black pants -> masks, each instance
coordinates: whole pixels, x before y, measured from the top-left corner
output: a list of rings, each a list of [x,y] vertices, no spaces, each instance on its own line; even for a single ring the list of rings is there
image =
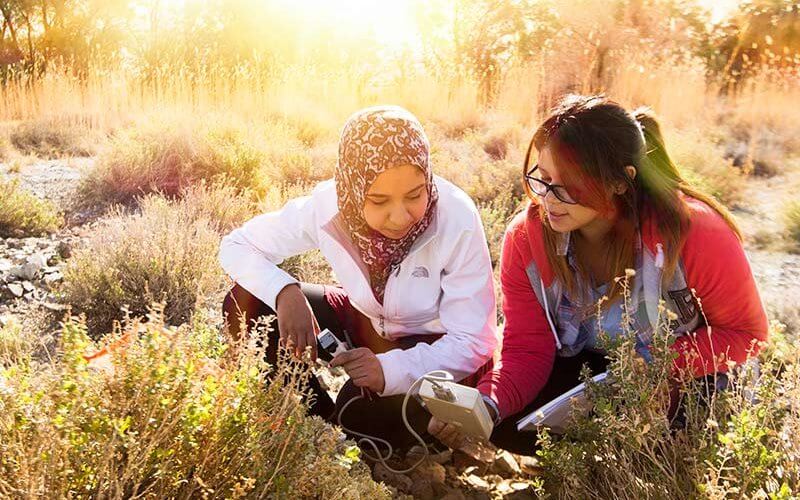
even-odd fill
[[[585,350],[573,357],[562,357],[556,356],[551,374],[547,382],[535,399],[522,410],[516,414],[508,417],[495,427],[490,439],[492,443],[499,447],[518,454],[527,455],[534,455],[537,437],[537,431],[517,431],[517,421],[529,414],[533,411],[577,385],[581,383],[580,374],[582,366],[586,364],[593,375],[603,372],[609,364],[607,358],[602,354]]]
[[[349,379],[344,385],[334,403],[313,374],[309,374],[306,382],[312,394],[309,406],[309,414],[319,416],[332,423],[339,423],[339,415],[344,405],[354,399],[341,416],[341,424],[348,429],[386,440],[396,449],[404,449],[417,442],[404,425],[401,415],[401,411],[404,395],[382,397],[364,392]],[[224,298],[223,309],[232,336],[239,336],[241,314],[249,329],[257,318],[276,315],[274,311],[262,301],[237,284]],[[377,353],[396,348],[407,349],[421,342],[432,342],[440,336],[417,336],[404,338],[401,342],[392,342],[381,338],[364,325],[369,323],[359,312],[351,311],[353,323],[346,326],[355,347],[365,346]],[[302,283],[300,286],[310,305],[321,330],[327,328],[342,341],[347,339],[340,318],[326,297],[326,286]],[[412,396],[407,406],[407,419],[417,433],[429,438],[426,431],[430,415]],[[266,361],[271,364],[277,363],[280,334],[277,321],[272,320],[266,352]]]
[[[550,377],[537,397],[521,411],[504,419],[494,430],[490,438],[491,442],[497,446],[518,454],[531,456],[536,453],[537,431],[517,431],[517,422],[537,409],[582,382],[580,376],[581,368],[585,363],[593,376],[606,371],[609,362],[604,354],[585,350],[573,357],[556,357]],[[712,394],[726,390],[728,386],[728,376],[722,372],[694,380],[703,389],[699,394],[704,394],[703,404]],[[668,415],[673,430],[681,429],[686,426],[685,405],[685,397],[680,396],[669,410]]]

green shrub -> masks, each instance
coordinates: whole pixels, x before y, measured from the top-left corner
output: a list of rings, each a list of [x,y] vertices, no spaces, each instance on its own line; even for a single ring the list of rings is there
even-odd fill
[[[55,498],[265,498],[389,498],[385,488],[373,482],[353,443],[340,440],[338,432],[318,418],[306,416],[299,394],[299,363],[278,362],[268,383],[263,377],[267,368],[253,343],[229,353],[219,339],[216,328],[200,318],[177,329],[165,326],[157,308],[146,323],[131,319],[118,334],[132,340],[126,349],[116,350],[108,370],[94,369],[83,356],[92,345],[84,325],[74,318],[66,318],[61,334],[62,359],[43,365],[21,362],[0,369],[0,496],[17,498],[46,495]]]
[[[336,281],[329,264],[319,250],[315,250],[285,259],[279,267],[293,276],[300,281],[323,284],[332,283]],[[309,195],[313,189],[313,184],[302,183],[298,184],[277,184],[268,188],[257,204],[259,213],[263,213],[278,210],[288,201],[295,198]]]
[[[6,131],[0,128],[0,162],[6,162],[10,160],[12,156],[12,148],[9,137],[6,135]]]
[[[38,198],[19,187],[19,181],[16,179],[8,181],[0,178],[0,237],[14,237],[37,236],[56,230],[63,222],[62,217],[50,202]]]
[[[20,324],[16,320],[11,320],[0,328],[0,367],[21,362],[33,352],[33,339],[25,332]]]
[[[669,314],[662,311],[658,332],[651,348],[653,363],[645,363],[635,351],[635,334],[628,326],[626,339],[608,343],[610,363],[608,373],[613,384],[589,384],[589,396],[594,411],[588,416],[577,416],[575,423],[560,440],[545,432],[541,434],[538,453],[544,472],[544,489],[559,498],[727,498],[732,494],[738,498],[789,498],[800,489],[799,445],[793,437],[800,428],[800,414],[796,403],[800,395],[800,369],[796,353],[789,358],[774,355],[774,351],[766,348],[761,356],[760,374],[746,366],[732,378],[733,385],[727,390],[709,396],[704,385],[686,377],[686,382],[676,385],[670,374],[674,355],[669,346],[674,340],[668,331]],[[683,396],[686,422],[684,428],[673,428],[665,416],[671,390],[677,386]]]
[[[294,130],[296,137],[301,143],[310,148],[323,141],[328,140],[336,140],[336,135],[339,131],[341,124],[327,116],[314,115],[313,110],[304,109],[286,117],[285,118]]]
[[[444,148],[432,147],[431,160],[436,174],[441,176],[460,187],[479,205],[490,203],[497,197],[503,197],[509,194],[518,200],[524,196],[522,182],[521,167],[519,163],[512,159],[497,161],[491,160],[487,154],[482,151],[473,157],[479,145],[472,146],[466,143],[449,143]]]
[[[328,142],[322,142],[322,136],[309,142],[308,130],[291,128],[278,122],[265,124],[259,131],[262,140],[261,144],[266,156],[266,175],[274,184],[285,185],[295,185],[299,184],[312,185],[320,181],[332,178],[338,155],[338,140],[328,138]],[[330,129],[338,131],[338,126]]]
[[[26,155],[32,155],[42,158],[56,158],[74,156],[90,156],[95,153],[92,144],[94,134],[88,129],[65,121],[43,120],[35,120],[21,123],[10,132],[9,138],[12,145],[20,152]]]
[[[513,217],[521,207],[522,201],[509,192],[499,194],[495,199],[488,202],[483,203],[478,206],[489,248],[493,266],[498,265],[502,249],[502,240],[508,225]]]
[[[742,200],[745,178],[741,169],[734,167],[731,161],[725,158],[721,147],[699,132],[672,133],[666,140],[667,149],[684,177],[694,186],[711,195],[724,204],[729,206]]]
[[[257,206],[248,192],[240,193],[236,187],[228,184],[211,185],[202,181],[196,185],[190,186],[181,193],[181,199],[179,203],[187,212],[189,217],[198,220],[207,220],[212,227],[220,234],[226,233],[237,227],[255,215]]]
[[[223,276],[217,260],[220,224],[230,226],[235,221],[215,222],[208,220],[208,210],[191,202],[201,195],[194,194],[187,200],[171,201],[153,194],[141,199],[141,212],[128,216],[118,207],[89,234],[86,241],[67,262],[62,289],[63,300],[72,305],[76,312],[86,314],[88,327],[94,336],[110,331],[113,321],[123,318],[122,308],[126,307],[135,315],[144,314],[151,303],[166,301],[165,318],[169,324],[179,324],[187,320],[196,307],[212,297],[223,285]]]
[[[800,251],[800,202],[795,201],[788,204],[787,205],[784,212],[784,219],[786,235],[792,247],[796,250]]]
[[[203,180],[230,185],[240,191],[251,189],[259,193],[267,180],[263,174],[263,153],[247,141],[243,133],[230,127],[214,127],[189,126],[172,123],[157,123],[127,130],[111,140],[108,148],[100,156],[94,168],[83,181],[79,190],[79,195],[84,205],[99,205],[117,203],[129,205],[142,195],[157,192],[169,196],[179,196],[186,188]]]
[[[310,183],[321,180],[316,175],[315,167],[307,150],[300,148],[291,150],[283,151],[269,162],[269,166],[270,178],[277,180],[279,183],[291,185],[295,184]]]
[[[281,263],[280,268],[287,272],[299,281],[311,283],[326,284],[334,283],[336,280],[332,270],[328,262],[319,250],[315,250],[288,258]]]
[[[303,183],[301,184],[275,184],[269,187],[258,200],[257,205],[259,213],[274,211],[283,207],[288,201],[296,198],[310,195],[314,187],[314,184]]]

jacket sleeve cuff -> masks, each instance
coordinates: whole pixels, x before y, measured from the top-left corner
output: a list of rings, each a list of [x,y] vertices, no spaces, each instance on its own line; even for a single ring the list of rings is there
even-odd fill
[[[278,294],[288,285],[296,284],[299,282],[286,272],[279,270],[280,272],[276,274],[275,278],[268,283],[265,292],[266,301],[265,302],[272,310],[277,312],[277,307],[276,303]]]
[[[401,360],[403,351],[399,349],[395,349],[388,352],[382,353],[376,355],[381,365],[385,381],[384,390],[377,395],[382,397],[403,394],[409,389],[411,384],[408,381],[408,372],[402,368],[403,364]]]
[[[489,407],[493,410],[494,414],[493,422],[496,427],[502,420],[502,417],[498,406],[496,402],[490,397],[488,395],[482,394],[482,398],[487,407]]]

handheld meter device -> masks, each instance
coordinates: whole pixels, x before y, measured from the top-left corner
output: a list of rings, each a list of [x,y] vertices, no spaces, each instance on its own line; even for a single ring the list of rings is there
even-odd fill
[[[348,350],[346,343],[340,341],[330,330],[326,328],[318,334],[318,342],[320,347],[333,357],[340,353]]]
[[[480,393],[477,389],[458,384],[452,381],[425,378],[420,385],[419,394],[429,412],[440,421],[456,425],[463,433],[488,440],[493,430],[493,422]]]

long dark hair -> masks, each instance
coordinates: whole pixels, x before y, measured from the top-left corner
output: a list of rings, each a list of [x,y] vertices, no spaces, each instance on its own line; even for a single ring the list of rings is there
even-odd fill
[[[669,278],[675,270],[690,222],[690,212],[683,195],[700,200],[718,212],[741,239],[741,234],[728,210],[715,200],[692,186],[683,178],[667,152],[658,122],[647,107],[630,112],[603,95],[573,96],[565,98],[555,107],[533,135],[525,158],[524,174],[531,168],[531,156],[534,148],[539,152],[547,146],[570,195],[579,203],[599,211],[603,217],[615,217],[616,221],[608,238],[609,249],[608,270],[612,276],[622,276],[627,268],[635,267],[635,240],[641,219],[653,219],[664,241],[665,261],[665,277]],[[533,202],[539,205],[547,256],[556,276],[571,293],[583,294],[584,290],[577,290],[576,280],[564,257],[557,253],[559,235],[550,227],[544,214],[544,207],[523,181],[526,192]],[[612,282],[608,294],[610,298],[618,297],[622,291],[618,283]],[[608,193],[621,184],[628,186],[624,192],[608,199]],[[633,166],[638,174],[632,179],[626,172],[626,166]],[[585,273],[583,265],[578,261],[578,272]]]

